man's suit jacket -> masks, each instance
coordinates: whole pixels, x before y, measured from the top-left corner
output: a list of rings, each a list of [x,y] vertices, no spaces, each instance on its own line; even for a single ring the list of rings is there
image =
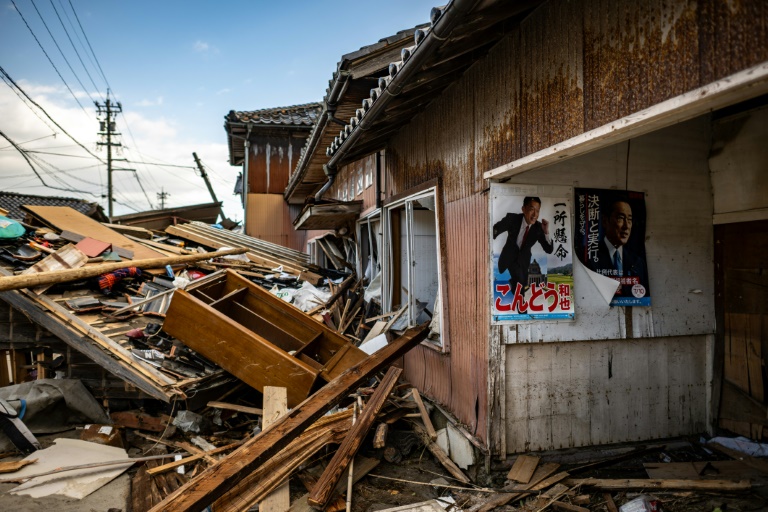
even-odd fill
[[[538,221],[531,225],[522,247],[517,247],[517,239],[524,217],[522,213],[518,214],[509,213],[493,226],[493,238],[504,232],[508,232],[507,239],[499,257],[498,264],[499,273],[509,270],[512,283],[520,282],[524,288],[527,284],[528,270],[530,264],[532,248],[538,242],[546,253],[550,254],[553,250],[553,244],[547,241],[542,224]]]
[[[622,250],[622,268],[624,277],[638,277],[640,282],[648,290],[647,272],[645,260],[633,252],[628,247],[624,246]],[[599,273],[603,270],[611,270],[615,269],[613,262],[610,256],[610,252],[606,244],[605,239],[601,239],[598,245],[597,258],[597,262],[590,260],[588,267]],[[632,296],[631,291],[631,286],[621,286],[619,296]],[[619,277],[608,274],[604,274],[610,277]]]

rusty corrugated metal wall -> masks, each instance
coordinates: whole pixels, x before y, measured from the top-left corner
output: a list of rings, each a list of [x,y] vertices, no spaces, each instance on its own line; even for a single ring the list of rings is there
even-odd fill
[[[723,2],[585,0],[550,2],[543,5],[510,34],[392,140],[388,158],[385,195],[399,194],[435,178],[439,179],[444,218],[440,228],[445,247],[443,281],[447,288],[446,311],[450,353],[444,355],[420,346],[407,357],[406,375],[430,396],[445,404],[483,440],[487,424],[504,420],[498,407],[487,418],[488,358],[501,355],[489,348],[489,337],[500,339],[497,327],[489,334],[488,293],[487,200],[482,172],[540,150],[768,59],[768,3],[758,0]],[[504,441],[491,432],[491,449],[498,450]],[[472,386],[452,386],[456,382],[471,382]]]
[[[301,205],[289,205],[285,202],[282,194],[248,194],[248,211],[246,217],[246,235],[300,251],[306,252],[307,231],[296,231],[291,223],[301,209]]]
[[[287,185],[290,174],[306,141],[306,136],[288,136],[283,134],[273,136],[251,135],[251,143],[248,172],[249,178],[249,193],[256,193],[283,194]]]

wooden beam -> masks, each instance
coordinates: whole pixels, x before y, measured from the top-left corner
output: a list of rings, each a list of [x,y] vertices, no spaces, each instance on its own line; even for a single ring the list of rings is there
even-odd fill
[[[407,331],[399,338],[364,360],[341,374],[243,446],[237,451],[207,469],[196,478],[180,488],[152,509],[155,512],[171,510],[178,511],[200,511],[212,503],[234,485],[287,445],[293,437],[338,403],[352,391],[363,384],[376,372],[392,363],[426,338],[428,330],[426,324]]]
[[[222,447],[217,448],[205,453],[199,453],[159,466],[152,468],[147,471],[147,474],[152,475],[160,474],[178,467],[201,459],[205,457],[214,455],[229,451],[243,444],[246,441],[239,441]]]
[[[419,436],[426,447],[438,460],[451,475],[458,480],[464,483],[470,483],[471,481],[451,459],[445,451],[433,441],[430,438],[425,428],[413,421],[412,425],[414,432]]]
[[[759,96],[768,92],[768,61],[757,65],[629,115],[554,145],[488,171],[483,174],[483,179],[499,179],[508,178],[533,169],[539,168],[574,157],[667,127],[744,100]]]
[[[732,481],[728,480],[695,480],[673,479],[608,479],[587,478],[583,479],[567,479],[563,483],[569,486],[574,486],[578,485],[592,487],[603,490],[624,490],[635,489],[658,490],[665,489],[691,491],[742,491],[751,489],[752,485],[749,480]]]
[[[417,388],[413,387],[412,392],[413,399],[417,406],[423,422],[427,433],[432,441],[437,441],[437,434],[432,423],[428,413],[425,407]]]
[[[223,402],[217,401],[211,401],[207,403],[207,407],[222,409],[231,410],[248,414],[257,415],[261,416],[263,413],[263,409],[256,408],[252,407],[242,406],[242,405]]]
[[[308,502],[311,506],[322,509],[327,505],[335,488],[343,474],[356,454],[377,416],[397,382],[402,370],[391,366],[387,373],[370,398],[360,416],[336,452],[309,496]]]
[[[230,249],[213,253],[188,255],[184,256],[142,259],[129,262],[120,262],[100,264],[73,269],[0,277],[0,291],[5,291],[73,281],[94,277],[126,267],[151,268],[160,268],[170,265],[195,262],[222,256],[245,253],[246,249]]]

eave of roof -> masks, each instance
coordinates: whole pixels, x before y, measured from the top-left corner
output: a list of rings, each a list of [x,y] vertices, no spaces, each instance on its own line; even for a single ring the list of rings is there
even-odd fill
[[[376,86],[376,78],[403,49],[411,44],[414,31],[418,29],[425,29],[429,25],[425,24],[413,28],[400,31],[373,44],[342,56],[332,77],[322,103],[323,109],[303,149],[285,192],[285,197],[288,202],[294,204],[302,204],[306,197],[315,193],[325,181],[326,177],[322,167],[326,162],[325,147],[330,144],[340,128],[352,117],[364,98],[370,95],[371,87]]]
[[[237,111],[231,110],[225,117],[224,129],[227,133],[230,161],[231,165],[238,165],[242,164],[245,154],[243,142],[249,132],[272,132],[299,131],[308,132],[316,122],[322,108],[320,103],[316,102],[290,106],[269,108],[251,111]]]
[[[372,89],[369,97],[363,100],[361,108],[326,149],[327,166],[332,174],[337,167],[348,164],[384,147],[391,136],[440,95],[443,90],[462,76],[465,71],[503,37],[511,24],[517,24],[543,1],[537,0],[510,2],[503,0],[453,0],[443,8],[434,8],[431,15],[433,27],[416,37],[416,44],[403,50],[401,60],[390,64],[387,75],[379,79],[377,88]]]

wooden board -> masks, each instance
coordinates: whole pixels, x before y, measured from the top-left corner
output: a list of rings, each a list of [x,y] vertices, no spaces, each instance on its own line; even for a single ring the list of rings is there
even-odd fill
[[[644,466],[649,478],[656,479],[738,479],[757,476],[761,476],[761,472],[748,466],[740,461],[700,461],[673,463],[645,463]]]
[[[287,391],[285,387],[265,386],[264,391],[264,405],[263,428],[267,428],[271,425],[287,412]],[[259,503],[259,512],[286,512],[290,506],[290,499],[289,486],[288,482],[284,482],[281,486]]]
[[[145,259],[161,257],[164,255],[132,240],[71,208],[55,206],[22,206],[22,209],[28,211],[47,225],[62,231],[67,230],[85,236],[91,237],[101,241],[133,251],[135,259]]]
[[[535,456],[519,455],[515,461],[510,471],[507,476],[507,479],[519,482],[525,484],[529,483],[539,463],[540,458]]]
[[[402,336],[330,382],[271,426],[249,441],[237,451],[207,469],[153,508],[153,512],[172,510],[177,511],[201,510],[212,503],[218,498],[288,444],[295,436],[342,400],[352,390],[367,382],[374,373],[391,364],[425,339],[428,332],[426,324],[406,331]]]

